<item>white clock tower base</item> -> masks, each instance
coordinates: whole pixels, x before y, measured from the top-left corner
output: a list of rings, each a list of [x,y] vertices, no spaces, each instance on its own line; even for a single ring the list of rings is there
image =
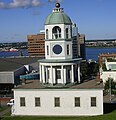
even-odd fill
[[[58,60],[56,61],[52,60],[54,61],[42,60],[40,62],[40,82],[44,84],[53,84],[51,85],[58,84],[62,84],[73,83],[77,82],[80,83],[80,59],[78,58],[79,59],[65,60]]]

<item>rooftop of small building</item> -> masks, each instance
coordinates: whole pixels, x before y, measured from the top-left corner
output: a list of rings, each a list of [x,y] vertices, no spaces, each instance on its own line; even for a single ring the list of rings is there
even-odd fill
[[[0,58],[0,72],[13,71],[14,71],[19,68],[25,65],[31,64],[38,61],[38,59],[42,59],[43,58],[35,57],[12,57],[10,58]]]
[[[67,63],[73,62],[77,62],[82,60],[82,58],[76,58],[72,59],[44,59],[38,60],[38,62],[47,63],[66,63],[69,62]]]
[[[18,86],[13,89],[20,89],[18,90],[23,89],[28,89],[26,90],[33,89],[103,89],[103,83],[97,81],[97,79],[92,79],[94,80],[89,80],[79,84],[77,83],[71,84],[73,83],[65,84],[67,85],[61,84],[52,85],[48,84],[43,84],[39,82],[41,81],[37,80],[27,80],[25,84],[18,85]]]

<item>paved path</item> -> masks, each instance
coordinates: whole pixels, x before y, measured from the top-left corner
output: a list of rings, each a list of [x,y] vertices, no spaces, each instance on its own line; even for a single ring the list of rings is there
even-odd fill
[[[111,96],[108,95],[104,96],[104,103],[110,103],[110,97]],[[116,95],[112,95],[111,97],[111,101],[116,103]]]

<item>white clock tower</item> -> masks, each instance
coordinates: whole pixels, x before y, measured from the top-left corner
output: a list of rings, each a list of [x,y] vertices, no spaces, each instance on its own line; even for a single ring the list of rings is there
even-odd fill
[[[63,8],[60,8],[60,4],[58,3],[56,3],[56,8],[54,8],[51,14],[46,18],[45,23],[45,59],[41,60],[39,60],[40,70],[40,82],[47,85],[65,84],[78,82],[79,84],[80,82],[80,61],[83,59],[76,57],[75,59],[74,54],[74,49],[75,45],[74,44],[73,33],[72,31],[73,25],[70,18],[64,13]]]
[[[12,105],[11,110],[12,115],[17,115],[17,116],[21,115],[25,115],[30,116],[28,115],[37,116],[35,115],[44,116],[89,116],[102,115],[103,113],[103,87],[102,83],[98,85],[96,80],[90,80],[83,84],[75,84],[81,82],[80,77],[80,63],[82,59],[77,56],[76,52],[77,44],[77,40],[78,36],[76,26],[72,24],[71,20],[64,12],[59,3],[56,3],[56,8],[54,8],[52,13],[46,18],[45,23],[45,59],[39,60],[38,59],[40,70],[40,81],[38,80],[27,80],[24,85],[19,85],[15,88],[13,89],[14,93],[14,98],[15,104]]]

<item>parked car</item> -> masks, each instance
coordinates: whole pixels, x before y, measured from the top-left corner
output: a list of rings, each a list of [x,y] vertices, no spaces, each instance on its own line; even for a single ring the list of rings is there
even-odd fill
[[[14,99],[10,99],[10,101],[6,104],[9,106],[10,106],[14,105]]]

